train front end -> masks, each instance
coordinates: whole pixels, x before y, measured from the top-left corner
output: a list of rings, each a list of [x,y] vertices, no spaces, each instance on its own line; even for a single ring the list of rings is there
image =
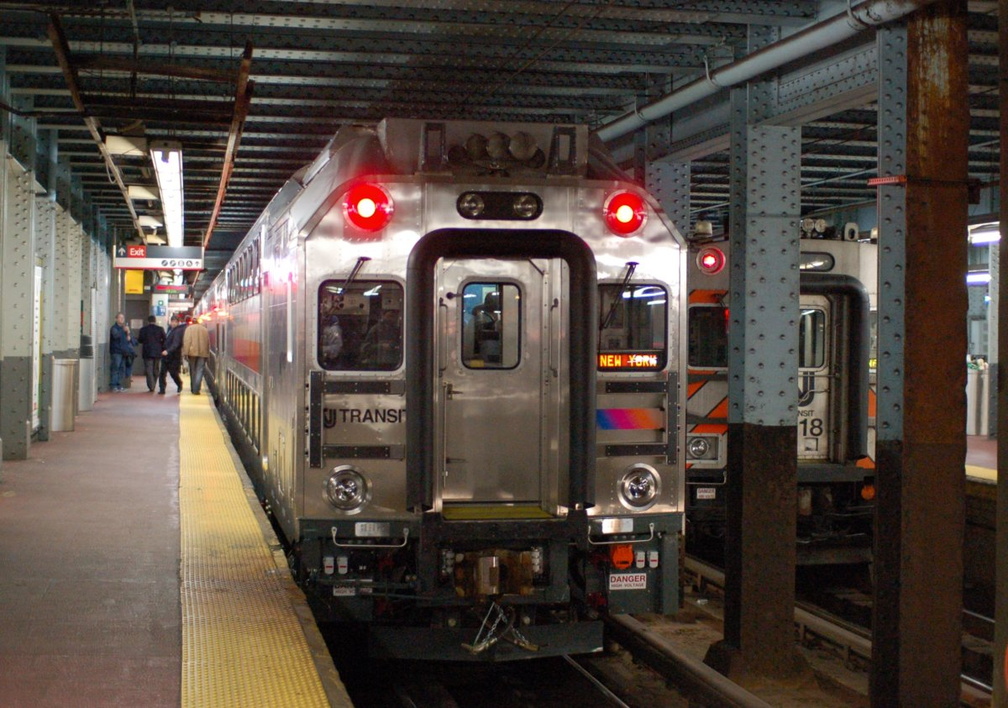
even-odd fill
[[[494,661],[601,650],[603,612],[675,612],[678,606],[678,563],[683,514],[682,405],[684,261],[682,241],[653,200],[633,184],[593,173],[589,136],[584,127],[389,120],[334,147],[289,214],[303,252],[305,382],[303,405],[291,407],[290,416],[303,415],[304,448],[293,500],[297,572],[322,617],[367,624],[372,654],[409,658]]]

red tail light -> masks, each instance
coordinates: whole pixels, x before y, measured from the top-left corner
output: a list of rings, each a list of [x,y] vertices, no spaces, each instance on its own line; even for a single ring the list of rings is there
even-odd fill
[[[622,191],[612,194],[607,200],[603,209],[603,215],[608,228],[614,233],[621,236],[627,236],[638,230],[645,222],[647,213],[646,205],[642,197],[634,192]]]
[[[368,231],[376,231],[385,227],[389,222],[394,210],[394,204],[388,192],[382,187],[376,184],[364,183],[352,187],[344,197],[344,213],[347,221],[358,228]]]
[[[726,258],[724,252],[718,248],[714,247],[706,247],[701,249],[697,256],[696,261],[698,267],[704,274],[713,275],[721,272],[726,264]]]

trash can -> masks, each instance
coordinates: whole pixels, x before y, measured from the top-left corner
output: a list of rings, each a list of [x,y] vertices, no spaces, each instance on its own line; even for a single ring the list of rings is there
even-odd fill
[[[97,397],[94,352],[91,335],[81,335],[79,374],[79,397],[78,402],[80,411],[89,411],[93,409],[93,405]]]
[[[55,431],[73,431],[78,388],[76,378],[78,359],[57,359],[53,358],[53,391],[50,430]]]

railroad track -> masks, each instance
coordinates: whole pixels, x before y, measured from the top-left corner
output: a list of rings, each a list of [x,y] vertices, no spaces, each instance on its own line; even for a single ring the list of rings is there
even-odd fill
[[[809,602],[798,602],[795,609],[795,622],[799,639],[803,643],[828,644],[841,656],[848,668],[863,668],[867,672],[871,659],[871,631],[858,622],[850,621]],[[963,644],[964,666],[962,676],[961,703],[965,706],[989,706],[991,698],[993,619],[964,609],[963,618]],[[724,588],[724,572],[696,558],[686,557],[685,571],[698,589],[718,591]],[[848,593],[837,593],[839,605],[849,604],[860,609],[855,613],[862,617],[866,598],[869,603],[871,598],[854,589]]]

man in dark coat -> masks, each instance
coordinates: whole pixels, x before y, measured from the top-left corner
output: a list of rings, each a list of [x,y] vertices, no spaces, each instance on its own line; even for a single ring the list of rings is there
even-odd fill
[[[177,387],[178,392],[181,393],[182,387],[182,381],[180,376],[181,358],[181,349],[186,325],[180,325],[177,316],[173,315],[170,319],[169,328],[164,343],[164,347],[161,353],[163,357],[159,380],[159,394],[165,393],[167,375],[170,374]]]
[[[147,386],[150,392],[154,392],[157,381],[158,383],[160,364],[165,343],[166,334],[162,327],[156,323],[156,316],[148,316],[148,323],[139,330],[138,341],[142,347],[142,355]]]
[[[129,341],[129,337],[124,326],[125,322],[125,315],[120,311],[116,316],[115,321],[110,329],[109,340],[110,368],[110,391],[119,392],[123,391],[122,381],[126,374],[124,367],[124,358],[132,349]]]

